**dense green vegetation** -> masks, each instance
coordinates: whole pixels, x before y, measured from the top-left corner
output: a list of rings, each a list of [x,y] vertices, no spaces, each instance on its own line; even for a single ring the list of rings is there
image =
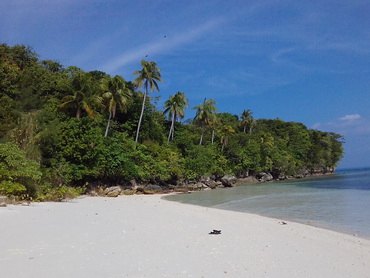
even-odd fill
[[[186,181],[211,176],[216,179],[229,174],[244,176],[264,171],[272,174],[275,178],[299,173],[307,170],[311,172],[332,170],[343,155],[342,138],[339,134],[311,130],[300,123],[283,121],[279,119],[254,119],[250,110],[240,111],[240,116],[227,113],[218,113],[215,100],[209,99],[195,107],[196,117],[185,125],[177,120],[184,117],[189,104],[185,93],[177,92],[166,101],[162,111],[156,110],[149,93],[160,90],[160,68],[153,62],[141,61],[141,69],[134,73],[137,77],[131,83],[120,76],[112,76],[100,71],[86,72],[74,66],[66,67],[55,61],[41,59],[29,48],[21,45],[9,46],[0,43],[0,98],[1,103],[0,122],[0,193],[20,198],[47,200],[74,196],[90,185],[106,185],[127,184],[131,181],[174,184],[179,181]]]

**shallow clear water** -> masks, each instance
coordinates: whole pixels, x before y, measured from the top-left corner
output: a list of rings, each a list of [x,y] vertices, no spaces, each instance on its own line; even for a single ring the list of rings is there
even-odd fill
[[[274,182],[251,185],[243,185],[232,188],[228,188],[167,196],[165,199],[186,203],[229,210],[252,213],[275,218],[299,222],[339,231],[358,235],[362,237],[370,238],[370,168],[368,169],[353,169],[337,171],[335,176],[279,182]]]

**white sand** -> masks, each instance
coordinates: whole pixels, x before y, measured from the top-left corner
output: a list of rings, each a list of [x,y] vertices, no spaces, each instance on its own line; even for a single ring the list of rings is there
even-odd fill
[[[193,206],[162,200],[160,195],[149,196],[137,195],[114,198],[87,197],[66,203],[44,203],[27,206],[10,206],[0,209],[0,277],[38,277],[70,278],[75,277],[212,277],[285,277],[370,277],[370,241],[352,236],[290,222],[286,225],[280,225],[278,220],[242,213]],[[208,235],[214,229],[222,230],[221,235]]]

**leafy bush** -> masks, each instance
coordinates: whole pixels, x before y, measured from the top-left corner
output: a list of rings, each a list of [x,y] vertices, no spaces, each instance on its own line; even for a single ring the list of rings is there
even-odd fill
[[[64,184],[71,183],[78,181],[82,181],[87,177],[93,177],[97,175],[96,163],[103,143],[103,131],[98,122],[86,117],[87,118],[77,119],[73,118],[67,121],[63,122],[58,127],[50,126],[50,132],[45,132],[41,139],[41,149],[44,158],[43,163],[45,167],[52,168],[59,174]]]
[[[128,180],[139,177],[139,168],[135,161],[138,155],[138,152],[135,147],[135,142],[131,139],[127,138],[124,133],[114,133],[112,137],[104,138],[103,144],[98,146],[98,153],[95,168],[96,166],[96,174],[94,177],[95,179],[108,180],[118,182],[124,180]]]
[[[217,150],[216,146],[205,146],[195,145],[192,149],[188,151],[188,155],[185,159],[186,178],[191,179],[199,178],[199,177],[211,175],[222,176],[230,172],[230,168],[229,170],[227,159]]]
[[[85,189],[84,187],[71,187],[63,185],[57,186],[58,187],[53,187],[49,185],[47,185],[42,188],[42,190],[36,199],[38,201],[61,201],[75,198],[79,196],[84,193]]]
[[[167,181],[179,179],[183,178],[184,172],[184,160],[179,153],[173,150],[167,145],[160,145],[156,142],[150,141],[146,141],[140,150],[144,153],[142,157],[146,159],[142,161],[140,165],[143,169],[145,174],[147,173],[145,177],[142,177],[146,180],[159,181]]]
[[[11,195],[19,198],[23,196],[35,197],[38,184],[41,178],[41,172],[39,169],[39,164],[32,160],[27,159],[25,153],[19,149],[17,145],[12,143],[7,143],[3,144],[0,144],[0,194]]]

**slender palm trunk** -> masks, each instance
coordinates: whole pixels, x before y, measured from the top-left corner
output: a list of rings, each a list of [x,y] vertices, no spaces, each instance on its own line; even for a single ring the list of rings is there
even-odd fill
[[[203,137],[204,132],[204,128],[203,127],[200,139],[199,145],[202,145]]]
[[[221,152],[223,152],[224,148],[227,144],[228,138],[226,137],[225,136],[222,140],[222,145]]]
[[[244,127],[243,132],[246,133],[246,125],[244,125]]]
[[[79,119],[80,119],[81,115],[81,108],[79,105],[77,108],[76,114],[76,118]]]
[[[172,117],[171,125],[169,133],[167,142],[169,142],[171,137],[171,133],[173,136],[174,130],[174,122],[175,118],[173,114]]]
[[[144,95],[142,106],[141,112],[138,125],[137,130],[135,141],[136,143],[138,142],[139,134],[140,129],[143,115],[145,107],[146,96],[147,94],[147,90],[146,88]]]
[[[214,142],[215,130],[213,128],[212,133],[212,140],[211,141],[213,145]]]
[[[109,111],[109,115],[106,128],[104,137],[107,137],[109,128],[110,127],[110,123],[112,115],[112,113],[113,112]]]
[[[176,124],[177,115],[175,111],[174,115],[174,119],[172,131],[171,139],[173,140],[174,138],[175,122]]]

